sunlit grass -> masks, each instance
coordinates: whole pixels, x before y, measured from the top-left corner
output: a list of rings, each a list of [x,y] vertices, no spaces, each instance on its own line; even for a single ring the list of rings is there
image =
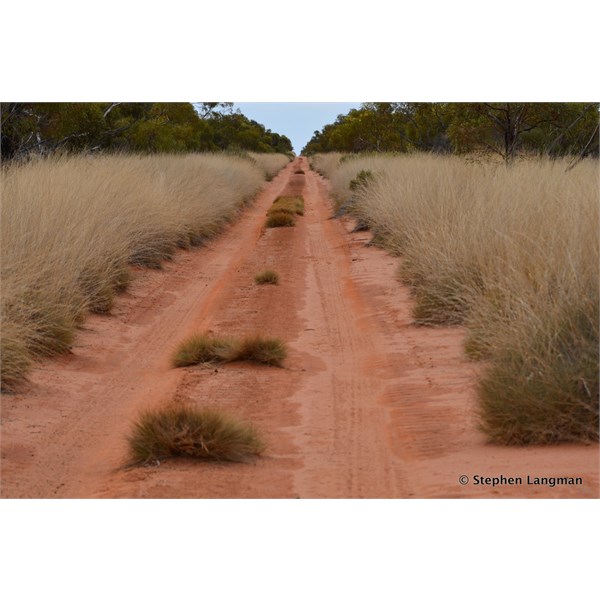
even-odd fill
[[[374,234],[374,241],[400,257],[399,277],[414,289],[414,321],[427,325],[463,325],[467,326],[466,350],[471,357],[488,361],[479,382],[480,423],[490,440],[510,444],[598,440],[598,353],[599,269],[598,220],[599,174],[597,161],[588,159],[567,173],[568,160],[529,159],[509,166],[495,163],[474,164],[457,157],[439,157],[427,155],[351,157],[345,160],[324,155],[313,160],[313,164],[329,175],[335,200],[368,225]],[[362,185],[349,189],[361,171],[372,174]]]
[[[76,326],[82,322],[87,312],[107,313],[111,310],[116,293],[126,288],[131,277],[130,265],[158,268],[180,247],[190,247],[217,234],[255,194],[264,182],[262,171],[250,160],[228,155],[195,154],[140,156],[128,155],[60,157],[10,165],[2,170],[2,326],[4,350],[3,389],[13,388],[18,380],[23,378],[36,358],[68,350],[73,342]]]

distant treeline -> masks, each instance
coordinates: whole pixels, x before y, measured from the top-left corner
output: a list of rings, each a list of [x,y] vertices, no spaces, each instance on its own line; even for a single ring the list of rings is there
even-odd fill
[[[598,132],[599,104],[593,103],[366,103],[344,115],[340,115],[333,124],[326,125],[321,131],[316,131],[304,149],[303,154],[327,152],[403,152],[420,151],[442,153],[463,153],[482,152],[498,154],[508,161],[520,153],[560,156],[569,155],[598,156]]]
[[[149,153],[235,150],[265,153],[292,153],[292,144],[286,136],[275,133],[233,109],[233,103],[138,103],[128,102],[100,103],[1,103],[1,151],[3,161],[33,154],[48,154],[58,151],[96,151]]]

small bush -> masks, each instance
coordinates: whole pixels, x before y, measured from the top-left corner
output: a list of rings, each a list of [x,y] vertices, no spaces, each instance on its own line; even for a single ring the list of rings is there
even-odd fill
[[[355,178],[351,180],[349,184],[349,188],[351,191],[355,191],[361,188],[367,187],[369,183],[374,180],[374,175],[372,170],[364,170],[359,171]]]
[[[538,315],[538,320],[524,331],[520,329],[506,336],[504,343],[491,357],[490,364],[479,383],[481,427],[491,441],[513,445],[598,441],[600,424],[598,399],[600,391],[598,365],[600,359],[597,336],[598,328],[598,303],[596,299],[591,310],[583,300],[580,307],[572,306],[569,312],[564,311],[553,319],[548,315]]]
[[[269,212],[266,223],[266,226],[271,228],[278,227],[291,227],[295,225],[295,221],[294,217],[291,213],[282,211]]]
[[[276,338],[266,338],[260,335],[254,335],[243,338],[238,349],[235,359],[260,363],[276,366],[280,366],[287,355],[287,351],[283,342]]]
[[[237,347],[235,340],[231,338],[219,337],[211,334],[203,333],[204,334],[194,335],[180,345],[172,359],[172,363],[174,367],[182,367],[211,362],[228,362],[236,359],[234,358]]]
[[[277,284],[279,280],[279,276],[275,271],[271,270],[265,270],[255,275],[255,282],[260,285],[267,284],[273,284],[273,285]]]
[[[273,203],[267,214],[267,227],[271,227],[294,226],[295,222],[295,215],[304,215],[304,202],[302,196],[279,196]]]
[[[264,452],[266,446],[253,426],[242,422],[219,411],[186,407],[173,407],[156,411],[149,411],[141,415],[134,425],[133,432],[129,439],[130,451],[134,463],[143,463],[173,457],[187,457],[208,460],[243,462]]]
[[[233,338],[216,336],[206,333],[193,336],[181,344],[172,358],[173,367],[182,367],[205,363],[216,362],[250,361],[279,366],[286,356],[286,351],[284,343],[280,339],[264,337],[260,335],[248,336],[239,341]]]
[[[270,210],[275,211],[287,211],[293,214],[302,215],[304,214],[304,201],[302,196],[279,196],[274,202]]]

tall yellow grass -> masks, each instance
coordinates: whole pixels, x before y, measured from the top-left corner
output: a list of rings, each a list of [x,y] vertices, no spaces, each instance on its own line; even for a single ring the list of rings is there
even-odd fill
[[[400,277],[414,287],[414,320],[426,324],[465,324],[468,330],[466,349],[471,357],[489,360],[479,385],[481,424],[491,440],[512,444],[539,443],[598,439],[599,183],[598,162],[589,160],[566,173],[568,161],[532,160],[511,165],[468,163],[458,157],[412,156],[350,157],[328,171],[334,196],[370,225],[377,241],[401,257]],[[374,178],[350,191],[350,182],[363,170],[372,171]]]
[[[278,153],[257,153],[249,152],[248,155],[264,172],[267,179],[271,180],[283,167],[287,165],[291,158],[286,155]]]
[[[5,167],[1,172],[2,214],[2,387],[9,390],[17,384],[37,357],[67,350],[72,343],[76,327],[89,310],[101,312],[110,310],[115,292],[126,287],[130,275],[129,264],[159,268],[162,260],[170,257],[177,247],[189,247],[215,235],[260,188],[264,180],[262,171],[250,160],[235,156],[194,154],[190,155],[67,157],[47,159]]]
[[[344,154],[336,152],[331,152],[329,153],[322,153],[313,155],[309,159],[310,166],[322,175],[330,178],[340,165],[340,160]]]

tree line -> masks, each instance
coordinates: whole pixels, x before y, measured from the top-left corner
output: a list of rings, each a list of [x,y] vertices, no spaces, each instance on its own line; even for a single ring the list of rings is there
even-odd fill
[[[292,143],[286,136],[275,133],[233,109],[233,103],[206,102],[202,103],[153,103],[127,102],[95,103],[1,103],[1,154],[3,160],[26,157],[31,154],[47,154],[58,151],[95,151],[153,153],[166,152],[170,153],[233,150],[272,153],[292,153]]]
[[[316,131],[303,150],[303,154],[322,152],[404,152],[419,151],[460,154],[478,152],[497,154],[508,162],[521,153],[555,156],[599,156],[599,132],[598,127],[599,103],[407,103],[362,103],[360,108],[339,116],[334,123],[326,125],[321,131]]]

